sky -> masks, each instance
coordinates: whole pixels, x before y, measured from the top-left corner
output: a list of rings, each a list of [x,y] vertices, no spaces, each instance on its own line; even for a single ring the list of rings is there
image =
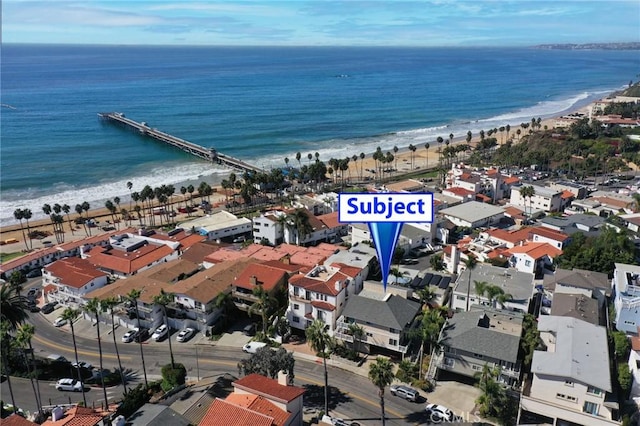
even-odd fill
[[[640,0],[619,1],[480,0],[470,1],[461,0],[407,1],[397,0],[349,1],[314,0],[225,1],[193,0],[40,0],[2,0],[2,43],[15,43],[162,45],[386,46],[526,46],[550,43],[640,42]]]

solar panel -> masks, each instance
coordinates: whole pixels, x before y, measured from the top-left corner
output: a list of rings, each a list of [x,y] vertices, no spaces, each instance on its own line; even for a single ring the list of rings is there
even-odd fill
[[[439,275],[433,275],[433,276],[429,282],[429,285],[432,286],[437,286],[443,277]]]
[[[444,276],[440,282],[438,286],[441,289],[446,289],[449,285],[451,281],[451,277]]]
[[[426,287],[430,281],[433,275],[434,274],[428,273],[427,273],[420,283],[419,287],[422,288]]]
[[[413,280],[410,285],[411,288],[415,288],[419,287],[420,284],[422,280],[423,279],[418,276],[416,276]]]

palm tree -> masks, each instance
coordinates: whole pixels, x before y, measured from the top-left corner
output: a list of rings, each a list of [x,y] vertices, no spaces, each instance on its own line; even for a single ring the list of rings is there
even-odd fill
[[[83,217],[82,216],[83,209],[81,204],[76,204],[74,209],[78,215],[78,218],[75,220],[80,220],[83,225],[85,231],[85,235],[88,236],[89,235],[87,230],[86,223]]]
[[[85,311],[95,316],[96,324],[96,329],[99,352],[99,360],[101,384],[102,385],[105,403],[106,406],[108,406],[108,398],[105,385],[104,386],[103,363],[103,355],[101,338],[100,333],[100,319],[99,315],[102,310],[103,312],[103,305],[99,299],[93,298],[87,302],[87,303],[84,307]]]
[[[475,291],[476,295],[480,297],[484,297],[487,293],[488,290],[491,285],[488,282],[484,281],[476,281],[474,280]]]
[[[252,293],[257,299],[248,309],[248,315],[259,314],[262,319],[262,332],[265,338],[267,334],[267,330],[268,316],[271,310],[277,306],[276,300],[259,284],[253,288]]]
[[[69,214],[71,210],[70,206],[67,204],[63,204],[61,208],[67,217],[67,222],[68,220],[69,227],[72,233],[73,236],[74,234],[74,227],[72,224]]]
[[[360,166],[360,178],[362,181],[363,177],[363,163],[365,163],[361,160],[364,160],[366,156],[364,152],[361,152],[359,155],[360,161],[361,159]]]
[[[7,322],[10,330],[12,331],[17,329],[19,325],[23,324],[27,320],[29,316],[26,297],[20,295],[20,291],[18,287],[13,286],[8,283],[4,283],[0,288],[0,319]]]
[[[381,413],[382,425],[386,425],[384,398],[384,391],[386,386],[390,385],[393,381],[394,375],[393,370],[393,366],[387,358],[377,357],[375,363],[370,364],[368,376],[374,385],[378,388],[379,392]]]
[[[111,316],[112,334],[113,341],[118,362],[118,365],[125,394],[127,392],[127,388],[126,379],[123,369],[119,353],[115,331],[115,307],[120,304],[118,300],[115,296],[111,296],[101,301],[104,310],[108,310]]]
[[[350,323],[348,327],[349,334],[353,337],[353,350],[354,354],[357,354],[360,343],[362,339],[366,333],[365,328],[360,325],[356,323]]]
[[[74,321],[80,316],[80,311],[76,309],[68,307],[62,313],[61,318],[65,319],[70,325],[74,350],[76,366],[78,380],[82,383],[82,378],[81,371],[79,363],[77,345],[75,336]],[[86,408],[87,404],[86,397],[84,388],[84,384],[81,386],[84,405]]]
[[[327,325],[322,320],[316,319],[306,328],[305,335],[310,344],[312,349],[316,352],[319,353],[323,360],[324,376],[324,413],[328,415],[328,372],[326,363],[326,359],[328,355],[327,351],[331,343],[331,339],[327,331]]]
[[[529,185],[521,188],[520,192],[520,196],[526,200],[528,199],[529,209],[529,214],[525,216],[527,216],[527,223],[528,221],[529,223],[532,212],[532,208],[531,204],[532,202],[532,198],[535,194],[535,190],[533,186]]]
[[[28,250],[29,248],[27,244],[27,240],[22,221],[24,218],[23,210],[21,209],[15,209],[13,213],[15,219],[19,221],[21,230],[23,235],[23,239],[25,244],[26,249]]]
[[[126,186],[130,193],[130,197],[129,210],[131,210],[132,206],[131,204],[133,199],[132,196],[132,191],[133,183],[130,181],[129,180],[126,184]]]
[[[301,168],[301,153],[299,152],[297,152],[295,156],[295,157],[299,164],[299,168]]]
[[[426,154],[425,168],[428,168],[428,156],[430,145],[429,143],[425,143],[424,148],[425,146]]]
[[[163,322],[168,329],[169,329],[167,313],[166,308],[170,303],[174,301],[175,294],[171,293],[168,293],[161,289],[160,294],[153,297],[153,303],[162,306],[163,316]],[[175,369],[175,362],[173,353],[172,348],[170,332],[168,332],[167,340],[169,345],[171,364],[172,369]]]
[[[137,320],[137,327],[139,331],[141,326],[140,323],[140,319],[138,307],[138,300],[142,293],[139,289],[133,289],[126,295],[126,299],[132,303],[135,309],[136,316]],[[148,384],[146,368],[142,343],[142,339],[139,339],[139,345],[142,364],[145,384],[145,388],[148,388]]]
[[[434,290],[430,287],[428,286],[424,288],[419,290],[418,290],[417,294],[422,304],[428,304],[435,298],[436,294]]]
[[[11,379],[11,372],[10,365],[8,359],[9,348],[11,347],[13,341],[10,332],[11,324],[3,318],[0,322],[0,341],[3,349],[0,353],[2,360],[2,371],[6,377],[10,395],[13,407],[16,407],[16,405]]]
[[[27,236],[29,237],[30,245],[30,249],[34,248],[33,247],[31,234],[30,230],[29,219],[31,219],[32,215],[32,213],[30,209],[26,208],[22,210],[23,217],[25,220],[27,228]]]
[[[466,311],[469,311],[470,307],[470,288],[472,271],[475,267],[477,263],[476,257],[469,255],[466,260],[463,261],[463,262],[468,270],[469,270],[469,274],[467,290],[466,305]]]
[[[313,231],[313,229],[309,221],[309,217],[305,209],[298,208],[286,215],[287,221],[287,226],[292,227],[296,234],[296,244],[299,245],[302,240]]]
[[[15,340],[16,344],[22,349],[21,351],[23,355],[28,374],[30,379],[39,413],[42,413],[42,401],[39,384],[38,376],[37,372],[31,372],[31,366],[35,366],[35,358],[31,340],[35,332],[35,327],[32,325],[27,323],[22,325],[18,331]],[[28,348],[31,355],[31,361],[27,357],[26,348]]]

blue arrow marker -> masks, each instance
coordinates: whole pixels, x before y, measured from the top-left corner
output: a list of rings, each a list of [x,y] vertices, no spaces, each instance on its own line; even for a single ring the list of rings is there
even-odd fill
[[[386,292],[388,277],[395,249],[403,224],[402,222],[369,222],[369,227],[372,238],[375,245],[381,269],[384,291]]]

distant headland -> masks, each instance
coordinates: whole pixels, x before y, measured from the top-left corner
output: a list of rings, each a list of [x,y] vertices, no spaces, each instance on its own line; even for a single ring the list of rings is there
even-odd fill
[[[541,49],[575,50],[593,50],[597,49],[602,50],[640,50],[640,42],[625,42],[623,43],[596,43],[574,44],[570,43],[548,44],[544,44],[533,46],[534,48]]]

